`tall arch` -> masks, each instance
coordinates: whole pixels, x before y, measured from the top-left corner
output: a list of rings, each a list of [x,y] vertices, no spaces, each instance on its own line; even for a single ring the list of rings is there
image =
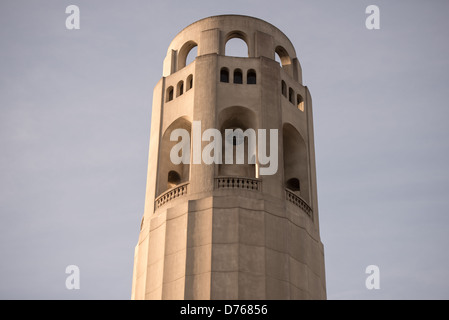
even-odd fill
[[[309,169],[307,147],[305,141],[299,132],[290,124],[287,123],[283,125],[283,144],[284,178],[284,184],[286,188],[303,198],[306,202],[310,203]]]
[[[197,43],[193,41],[188,41],[182,46],[178,53],[177,58],[177,69],[178,71],[186,66],[187,57],[192,49],[196,47],[197,47]]]
[[[248,108],[239,106],[232,106],[221,111],[218,116],[218,127],[220,130],[222,137],[222,164],[219,165],[218,175],[223,176],[233,176],[253,178],[257,176],[256,171],[256,158],[255,149],[250,148],[250,144],[255,147],[257,141],[256,138],[258,125],[257,122],[257,115]],[[232,164],[226,164],[226,144],[233,149]],[[244,147],[244,152],[242,155],[244,160],[244,164],[237,164],[237,157],[236,155],[239,147]],[[232,129],[234,134],[232,135],[226,133],[226,129]],[[251,129],[254,130],[254,136],[251,135]],[[238,129],[242,130],[243,134],[239,133]]]
[[[173,147],[179,143],[180,141],[171,141],[170,138],[172,132],[176,129],[183,129],[187,131],[189,136],[188,146],[185,147],[190,150],[191,139],[190,141],[191,133],[191,122],[185,117],[180,117],[173,122],[165,131],[160,142],[159,159],[159,164],[157,180],[157,196],[158,196],[167,190],[172,188],[179,184],[189,181],[190,177],[190,163],[182,163],[176,164],[171,161],[170,154]]]
[[[248,36],[244,32],[240,31],[232,31],[226,35],[224,49],[225,47],[225,56],[250,57],[250,52],[248,42]]]
[[[285,50],[282,46],[278,46],[275,48],[275,52],[279,57],[281,66],[289,75],[293,77],[293,69],[292,60],[289,54],[286,49]]]

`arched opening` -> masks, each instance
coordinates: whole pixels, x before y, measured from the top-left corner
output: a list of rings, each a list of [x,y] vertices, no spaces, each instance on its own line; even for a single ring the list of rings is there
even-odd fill
[[[183,94],[184,92],[184,83],[182,80],[178,82],[177,87],[177,91],[176,95],[177,97]]]
[[[220,82],[229,83],[229,70],[226,68],[222,68],[220,71]]]
[[[279,46],[278,45],[275,49],[275,55],[277,55],[280,63],[282,67],[284,67],[290,65],[291,65],[291,59],[288,53],[283,47]]]
[[[234,70],[233,83],[238,84],[243,84],[243,78],[242,71],[240,69],[236,69]]]
[[[308,160],[308,156],[306,144],[300,133],[290,124],[283,124],[283,148],[284,170],[284,179],[285,187],[299,196],[308,203],[310,203],[309,192],[309,179]]]
[[[193,88],[193,75],[189,75],[187,78],[186,83],[186,91],[191,90],[189,89]]]
[[[237,31],[233,31],[228,34],[225,39],[226,39],[225,48],[225,56],[242,57],[249,57],[249,50],[247,42],[247,36],[243,32]]]
[[[181,177],[179,173],[173,170],[170,170],[168,174],[167,185],[168,189],[170,189],[181,183]]]
[[[173,93],[174,89],[173,86],[171,86],[167,88],[166,93],[166,102],[168,102],[173,100],[174,92]]]
[[[300,190],[300,183],[299,179],[295,178],[290,178],[286,183],[286,188],[294,192],[299,192]]]
[[[300,94],[298,94],[297,97],[297,105],[298,109],[304,112],[304,100]]]
[[[287,88],[286,84],[284,80],[282,80],[281,83],[281,92],[284,97],[287,97]]]
[[[254,112],[244,107],[235,106],[224,109],[218,116],[218,122],[222,137],[222,164],[219,165],[219,176],[231,176],[253,178],[257,177],[256,170],[256,150],[257,118]],[[232,151],[232,157],[226,152]],[[243,162],[238,164],[239,159]]]
[[[197,54],[197,45],[198,44],[193,41],[187,41],[181,48],[178,53],[177,70],[179,70],[183,68],[188,64],[190,63],[196,58]]]
[[[189,52],[186,59],[186,66],[193,62],[196,59],[197,55],[198,47],[196,46],[194,46]]]
[[[278,59],[280,64],[285,71],[291,76],[293,76],[293,72],[292,61],[289,54],[288,53],[283,47],[279,46],[278,45],[275,49],[275,60]]]
[[[165,130],[160,143],[157,183],[157,196],[158,196],[167,190],[185,182],[189,181],[190,167],[190,161],[178,162],[171,158],[171,153],[175,146],[183,145],[184,149],[179,149],[178,154],[174,154],[178,157],[186,156],[187,159],[190,160],[190,152],[191,122],[184,117],[181,117],[176,120]],[[177,129],[181,129],[188,134],[187,140],[184,140],[176,134],[179,140],[171,141],[171,133]],[[182,154],[185,149],[186,151],[186,155]]]
[[[256,74],[255,70],[251,69],[249,71],[248,69],[247,76],[247,84],[256,84],[257,80],[256,82]]]
[[[294,92],[292,88],[289,88],[289,100],[292,104],[296,103],[294,101]]]

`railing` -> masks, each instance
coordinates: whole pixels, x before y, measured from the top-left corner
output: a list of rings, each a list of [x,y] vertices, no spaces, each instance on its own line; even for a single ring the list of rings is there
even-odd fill
[[[155,203],[155,209],[159,208],[168,202],[174,199],[184,195],[187,194],[188,186],[189,182],[186,182],[166,191],[158,197],[156,198]]]
[[[233,177],[219,177],[215,179],[215,188],[220,189],[241,189],[246,190],[261,191],[261,180],[253,178]],[[172,200],[187,194],[189,182],[186,182],[175,187],[165,192],[155,199],[155,210]],[[286,188],[286,200],[292,203],[302,209],[309,217],[313,219],[313,213],[311,207],[299,196],[290,190]]]
[[[286,189],[286,200],[287,200],[299,207],[311,218],[313,219],[312,210],[311,208],[301,197],[297,195],[293,192],[288,189]]]
[[[253,178],[233,177],[217,177],[219,178],[215,178],[215,188],[218,189],[222,188],[233,189],[239,189],[259,191],[261,190],[261,181],[258,179]]]

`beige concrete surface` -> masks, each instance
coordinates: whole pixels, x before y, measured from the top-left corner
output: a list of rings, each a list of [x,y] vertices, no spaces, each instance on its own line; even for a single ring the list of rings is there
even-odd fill
[[[324,264],[324,250],[320,239],[313,130],[312,101],[308,88],[302,84],[302,71],[293,46],[287,37],[274,26],[260,19],[235,14],[205,18],[186,27],[172,40],[163,63],[163,77],[154,87],[145,207],[139,238],[135,250],[132,292],[131,299],[326,299],[326,286]],[[170,160],[170,151],[175,142],[169,140],[170,134],[175,128],[183,128],[191,133],[193,121],[201,121],[202,130],[213,128],[223,131],[227,128],[278,129],[278,171],[273,175],[259,175],[259,165],[187,164],[174,165]],[[236,37],[245,41],[248,47],[248,57],[226,57],[226,41]],[[190,50],[198,46],[198,57],[186,67],[186,58]],[[233,72],[238,69],[242,74],[243,84],[233,83]],[[223,68],[229,72],[229,83],[221,82],[220,75]],[[256,84],[248,84],[248,73],[256,73]],[[281,64],[275,61],[275,52],[280,56]]]

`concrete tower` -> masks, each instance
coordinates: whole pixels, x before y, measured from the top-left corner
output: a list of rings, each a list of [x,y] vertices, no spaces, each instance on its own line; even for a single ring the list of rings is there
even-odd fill
[[[326,294],[323,247],[319,233],[314,141],[311,97],[307,87],[302,85],[302,71],[293,46],[287,37],[274,26],[260,19],[237,15],[225,15],[206,18],[189,25],[174,38],[169,47],[163,65],[163,76],[154,88],[145,207],[138,243],[135,249],[132,294],[132,299],[326,299]],[[170,159],[170,150],[179,142],[169,140],[174,129],[185,129],[190,135],[191,158],[197,156],[210,141],[196,142],[204,131],[210,128],[218,129],[226,140],[225,129],[266,129],[268,143],[269,129],[277,129],[277,150],[278,168],[274,174],[261,175],[262,163],[258,157],[255,164],[220,164],[173,163]],[[226,56],[226,43],[233,38],[241,38],[248,46],[248,58]],[[197,58],[186,66],[187,54],[197,45]],[[194,126],[201,120],[201,130]],[[276,52],[282,63],[275,61]]]

